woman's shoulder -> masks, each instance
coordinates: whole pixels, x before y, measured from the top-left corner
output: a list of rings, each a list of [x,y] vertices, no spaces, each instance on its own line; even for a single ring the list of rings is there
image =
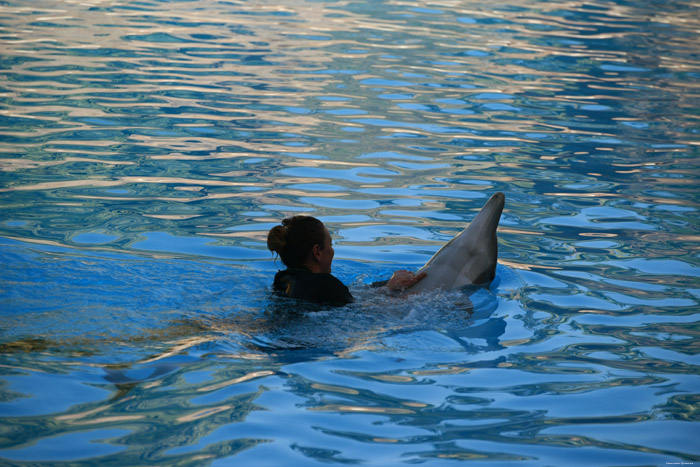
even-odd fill
[[[352,302],[353,298],[348,289],[341,281],[331,274],[327,273],[317,273],[304,269],[288,269],[279,272],[275,275],[274,284],[275,290],[290,298],[305,299],[319,302],[338,303],[344,304]]]

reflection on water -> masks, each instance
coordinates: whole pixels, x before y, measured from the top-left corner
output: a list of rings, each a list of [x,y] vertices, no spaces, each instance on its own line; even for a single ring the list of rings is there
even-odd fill
[[[700,11],[694,2],[593,2],[353,1],[43,1],[0,4],[0,262],[0,457],[6,462],[223,465],[371,463],[486,461],[509,465],[653,465],[700,460],[694,434],[698,413],[698,145]],[[508,198],[499,231],[501,264],[491,288],[394,300],[366,287],[399,267],[416,268],[463,227],[495,190]],[[334,271],[361,300],[349,307],[312,313],[269,296],[269,282],[279,266],[265,248],[266,230],[290,213],[316,215],[329,226],[336,244]]]

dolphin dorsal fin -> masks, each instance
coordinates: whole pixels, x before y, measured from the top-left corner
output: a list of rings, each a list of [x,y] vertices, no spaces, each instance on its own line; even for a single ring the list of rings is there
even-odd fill
[[[408,290],[412,293],[441,288],[447,290],[472,284],[484,284],[493,280],[497,264],[498,246],[496,232],[505,203],[505,197],[503,193],[497,192],[486,203],[468,226],[460,233],[443,246],[438,251],[420,270],[427,272],[427,276]]]

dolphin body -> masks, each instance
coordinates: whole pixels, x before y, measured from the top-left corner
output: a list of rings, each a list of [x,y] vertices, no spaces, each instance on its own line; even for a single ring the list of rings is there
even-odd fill
[[[497,192],[489,200],[468,226],[459,234],[453,238],[438,251],[418,272],[425,271],[428,275],[407,290],[408,293],[417,293],[437,289],[447,290],[464,287],[470,285],[486,285],[494,279],[497,264],[498,246],[496,232],[505,202],[505,197],[503,193]]]

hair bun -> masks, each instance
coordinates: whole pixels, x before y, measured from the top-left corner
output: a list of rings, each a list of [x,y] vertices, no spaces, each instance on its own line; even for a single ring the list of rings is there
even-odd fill
[[[267,239],[267,245],[269,250],[281,254],[285,247],[287,242],[287,236],[289,232],[289,228],[288,225],[279,225],[274,227],[269,231]],[[283,224],[286,224],[283,220]]]

